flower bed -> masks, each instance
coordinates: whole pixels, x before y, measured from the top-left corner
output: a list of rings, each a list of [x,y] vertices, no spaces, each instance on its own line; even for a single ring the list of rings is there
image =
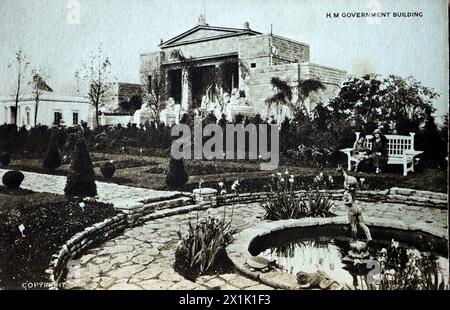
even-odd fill
[[[12,191],[0,186],[0,251],[2,255],[0,262],[0,287],[8,289],[23,289],[24,283],[48,283],[48,278],[45,272],[51,257],[64,242],[78,232],[91,225],[114,215],[116,211],[111,206],[93,202],[86,202],[83,209],[75,202],[66,202],[62,196],[21,190]],[[25,228],[23,232],[25,237],[23,237],[19,228],[20,224]]]

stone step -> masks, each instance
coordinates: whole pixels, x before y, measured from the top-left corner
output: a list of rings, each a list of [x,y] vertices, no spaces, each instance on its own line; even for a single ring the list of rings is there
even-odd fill
[[[128,211],[129,216],[137,217],[141,216],[160,210],[176,208],[185,205],[193,203],[193,199],[190,197],[180,197],[175,199],[165,200],[160,201],[144,204],[143,204],[133,209]]]
[[[141,224],[148,221],[166,217],[181,214],[190,213],[188,212],[203,210],[208,208],[209,204],[191,204],[178,207],[162,209],[142,215],[137,215],[129,216],[128,221],[131,227],[142,225]]]

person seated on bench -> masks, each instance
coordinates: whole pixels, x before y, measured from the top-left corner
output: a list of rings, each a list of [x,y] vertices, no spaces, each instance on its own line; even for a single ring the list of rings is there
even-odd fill
[[[368,158],[368,150],[365,137],[361,136],[354,144],[352,150],[353,157],[357,160],[355,164],[355,171],[356,173],[358,169],[358,165],[364,160]]]
[[[373,133],[372,143],[372,147],[370,151],[369,150],[369,155],[372,160],[372,164],[377,174],[381,172],[381,169],[384,169],[386,167],[388,160],[388,143],[387,138],[383,135],[379,129],[375,129]]]

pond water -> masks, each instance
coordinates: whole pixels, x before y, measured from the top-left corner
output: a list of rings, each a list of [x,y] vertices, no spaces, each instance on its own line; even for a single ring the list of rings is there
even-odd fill
[[[367,261],[364,261],[359,264],[351,261],[347,261],[350,245],[348,238],[322,238],[304,239],[296,241],[288,241],[277,246],[272,246],[259,253],[259,256],[275,260],[279,268],[286,272],[295,275],[300,271],[309,273],[313,273],[319,271],[323,271],[335,280],[347,285],[355,289],[372,289],[381,287],[367,286],[367,275],[374,267],[368,268]],[[387,260],[390,272],[395,271],[400,279],[406,278],[406,275],[400,276],[401,272],[405,270],[407,264],[411,259],[411,253],[419,254],[421,258],[415,260],[422,271],[428,270],[428,276],[434,277],[434,272],[438,271],[440,282],[448,283],[448,258],[426,251],[419,252],[415,248],[404,243],[393,242],[392,240],[377,240],[370,244],[368,251],[370,255],[368,259],[379,261],[383,260],[383,253],[387,253],[384,256]],[[423,266],[434,266],[434,268],[429,268]],[[386,266],[385,270],[389,270]]]

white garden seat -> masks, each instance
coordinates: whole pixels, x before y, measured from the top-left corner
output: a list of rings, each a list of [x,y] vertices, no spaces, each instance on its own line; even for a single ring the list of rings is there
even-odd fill
[[[390,165],[399,164],[403,165],[403,175],[406,176],[409,171],[414,172],[415,157],[423,153],[423,151],[418,151],[414,149],[414,139],[415,133],[410,133],[410,136],[398,135],[385,135],[388,141],[388,160],[387,164]],[[354,159],[352,152],[352,148],[347,148],[339,150],[347,155],[348,163],[348,168],[349,172],[352,168],[352,165],[358,161],[355,157]],[[373,136],[371,135],[366,135],[366,144],[368,149],[371,149],[372,145],[371,140]],[[355,131],[356,137],[356,141],[359,139],[360,133]]]

